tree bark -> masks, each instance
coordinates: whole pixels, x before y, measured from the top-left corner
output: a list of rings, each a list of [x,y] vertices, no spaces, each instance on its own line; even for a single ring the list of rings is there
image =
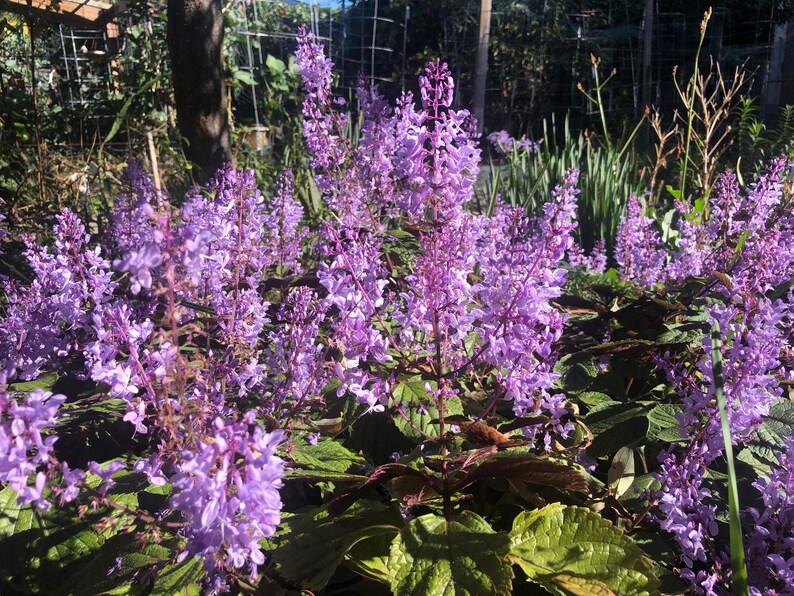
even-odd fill
[[[492,7],[492,0],[481,0],[478,43],[476,55],[476,59],[474,80],[473,109],[477,122],[477,132],[482,133],[484,124],[485,108],[486,84],[488,68],[488,60],[490,27]]]
[[[178,128],[183,138],[185,155],[195,168],[194,179],[198,182],[204,182],[214,174],[216,170],[232,159],[226,100],[222,51],[224,28],[224,22],[220,0],[168,0],[168,42],[171,59]]]

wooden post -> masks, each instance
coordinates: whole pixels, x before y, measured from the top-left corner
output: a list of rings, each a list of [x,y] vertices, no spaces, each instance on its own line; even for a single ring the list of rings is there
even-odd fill
[[[478,133],[482,133],[485,108],[485,97],[488,66],[488,55],[491,17],[492,9],[492,0],[481,0],[479,35],[479,40],[477,48],[475,68],[473,106],[474,112],[477,122],[477,129]]]
[[[640,113],[644,112],[651,104],[652,66],[653,17],[654,5],[654,0],[646,0],[645,5],[643,23],[643,48],[642,71],[642,80],[641,103],[639,107]],[[646,146],[650,141],[650,126],[645,126],[645,140]]]

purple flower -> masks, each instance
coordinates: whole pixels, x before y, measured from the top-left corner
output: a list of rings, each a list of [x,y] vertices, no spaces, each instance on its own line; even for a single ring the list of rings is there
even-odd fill
[[[606,269],[607,259],[605,239],[600,239],[596,244],[589,256],[585,256],[581,247],[575,240],[568,251],[568,261],[572,267],[582,267],[590,273],[603,274]]]
[[[661,240],[653,219],[643,215],[643,207],[637,195],[631,195],[626,206],[626,213],[618,225],[615,249],[615,257],[622,277],[636,282],[642,285],[651,285],[664,281],[663,269],[667,252],[662,249]]]
[[[97,487],[97,491],[102,495],[106,495],[107,491],[111,489],[115,486],[115,482],[112,477],[117,473],[126,467],[123,462],[117,460],[107,463],[105,467],[94,461],[88,462],[87,470],[99,477],[100,481]]]
[[[519,139],[512,138],[506,130],[501,130],[488,135],[488,139],[496,148],[498,152],[504,155],[514,152],[525,152],[528,154],[538,153],[540,150],[540,145],[543,141],[543,138],[538,141],[533,141],[524,136]]]
[[[276,448],[284,439],[283,431],[266,434],[260,425],[249,432],[247,424],[225,422],[219,418],[213,423],[214,433],[205,443],[198,443],[182,453],[172,480],[174,491],[170,501],[172,507],[180,511],[188,523],[188,554],[203,556],[206,570],[214,573],[222,570],[226,563],[235,568],[249,567],[250,576],[256,577],[257,567],[263,564],[265,559],[259,543],[262,539],[273,535],[280,520],[281,500],[278,492],[282,485],[283,461],[275,455]]]
[[[58,438],[46,433],[56,422],[60,415],[59,409],[66,399],[64,395],[57,395],[37,389],[20,399],[7,393],[5,374],[0,372],[0,482],[7,483],[18,495],[18,504],[34,503],[40,510],[50,510],[51,504],[44,494],[50,468],[53,445]]]
[[[680,547],[684,563],[691,570],[681,575],[710,593],[716,580],[723,579],[715,566],[703,575],[694,573],[696,562],[707,563],[731,558],[718,550],[714,542],[717,533],[716,518],[717,507],[710,492],[703,485],[703,477],[709,467],[724,451],[720,419],[715,398],[715,389],[712,368],[710,339],[705,337],[702,356],[693,369],[660,358],[659,363],[666,371],[668,379],[678,390],[685,408],[679,419],[682,435],[695,437],[689,445],[678,449],[672,447],[659,455],[662,465],[656,476],[663,486],[656,494],[659,500],[660,526],[671,533]],[[708,313],[719,322],[726,341],[723,352],[724,387],[732,442],[739,444],[749,440],[782,392],[779,385],[780,353],[792,325],[788,305],[780,301],[773,302],[766,298],[752,299],[748,297],[744,303],[710,307]]]
[[[110,300],[116,285],[111,279],[109,263],[100,257],[98,248],[90,249],[85,246],[88,239],[83,225],[75,215],[64,210],[58,217],[54,228],[55,244],[52,254],[44,247],[37,246],[31,238],[26,239],[27,248],[25,255],[35,277],[29,287],[10,281],[6,286],[6,299],[5,316],[0,319],[0,370],[5,370],[8,378],[35,379],[45,367],[53,366],[78,350],[80,341],[90,328],[91,319],[90,312]]]
[[[790,437],[783,441],[784,449],[777,456],[778,462],[770,471],[768,476],[760,478],[752,485],[761,492],[762,509],[749,508],[747,513],[751,523],[744,526],[749,528],[745,539],[747,558],[748,580],[753,589],[752,594],[782,594],[787,592],[794,581],[794,498],[794,438]]]
[[[131,250],[121,259],[114,260],[113,265],[119,272],[129,272],[131,280],[131,290],[133,294],[137,294],[143,289],[150,289],[152,286],[152,275],[151,270],[157,267],[162,263],[163,259],[160,247],[156,242],[144,244],[139,250]]]

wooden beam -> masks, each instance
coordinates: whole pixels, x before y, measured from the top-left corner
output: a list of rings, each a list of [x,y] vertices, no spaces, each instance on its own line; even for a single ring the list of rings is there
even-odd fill
[[[119,11],[113,11],[114,5],[100,0],[62,0],[56,4],[49,0],[34,0],[30,3],[26,0],[0,0],[0,9],[24,15],[34,14],[45,21],[92,28],[103,28],[107,21],[102,19],[105,13],[111,13],[114,17]]]

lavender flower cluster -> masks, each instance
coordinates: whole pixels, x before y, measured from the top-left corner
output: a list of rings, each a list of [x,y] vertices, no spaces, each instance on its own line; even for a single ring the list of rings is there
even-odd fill
[[[543,143],[543,139],[534,141],[524,136],[520,138],[513,138],[506,130],[502,130],[488,134],[488,139],[495,147],[498,152],[504,155],[513,152],[525,152],[528,154],[534,154],[539,153],[541,144]]]
[[[285,460],[278,450],[332,396],[355,399],[364,411],[403,412],[395,390],[404,378],[425,381],[427,406],[435,406],[442,421],[449,402],[472,385],[491,397],[481,417],[503,399],[526,424],[523,435],[541,451],[574,431],[563,395],[554,391],[556,350],[567,316],[553,305],[568,278],[564,262],[602,272],[607,261],[603,243],[588,257],[575,242],[578,170],[568,170],[538,218],[501,205],[490,218],[466,209],[473,198],[480,156],[474,119],[466,110],[453,110],[454,83],[446,63],[432,62],[420,79],[420,108],[408,92],[393,107],[363,81],[358,90],[363,119],[360,142],[353,144],[345,134],[344,102],[332,94],[331,62],[309,33],[300,32],[297,62],[304,80],[304,134],[329,217],[313,232],[304,229],[290,171],[281,174],[274,197],[265,197],[255,188],[253,174],[223,167],[205,188],[192,190],[177,209],[134,163],[129,165],[105,241],[94,247],[76,215],[65,211],[58,216],[52,248],[26,238],[26,257],[34,276],[30,285],[4,278],[7,306],[0,320],[0,480],[17,492],[19,502],[45,509],[82,498],[95,507],[112,506],[113,477],[128,466],[153,486],[172,485],[166,508],[150,530],[176,533],[184,548],[173,558],[200,557],[207,572],[206,590],[222,592],[231,576],[256,579],[267,558],[261,543],[279,526]],[[725,374],[733,440],[746,441],[781,394],[780,378],[790,351],[792,314],[787,302],[763,295],[794,274],[791,214],[781,208],[787,162],[778,159],[742,196],[732,175],[726,174],[701,216],[680,204],[679,247],[668,252],[638,198],[632,197],[618,234],[615,258],[624,277],[648,286],[718,271],[730,276],[723,303],[707,312],[726,331]],[[671,358],[659,359],[686,408],[680,431],[693,439],[685,449],[667,449],[660,457],[659,523],[677,539],[686,568],[681,574],[708,594],[724,579],[725,554],[715,549],[716,509],[702,476],[722,451],[709,350],[705,355],[688,366]],[[15,394],[8,385],[53,371],[92,380],[109,399],[121,401],[130,432],[146,449],[131,461],[89,462],[83,470],[59,459],[55,447],[59,425],[71,406],[67,397],[42,391]],[[787,580],[790,519],[786,454],[768,479],[757,482],[765,509],[747,511],[757,523],[749,540],[752,556],[768,563],[755,583],[761,590]],[[510,148],[537,151],[536,143]]]
[[[437,395],[452,396],[458,391],[449,380],[478,371],[481,379],[491,375],[494,385],[488,390],[512,402],[516,414],[547,414],[549,423],[524,429],[526,436],[565,436],[572,428],[563,418],[562,395],[550,395],[555,357],[551,346],[561,335],[565,317],[550,305],[567,279],[561,263],[573,243],[572,232],[576,224],[577,171],[572,170],[554,194],[543,217],[531,221],[519,210],[499,209],[493,219],[477,215],[464,208],[473,197],[479,161],[473,118],[468,111],[451,109],[455,85],[445,63],[432,62],[420,79],[421,110],[416,108],[410,93],[401,97],[392,111],[375,90],[361,83],[359,96],[365,121],[358,146],[350,150],[341,187],[337,150],[340,132],[329,78],[316,66],[328,62],[310,34],[301,35],[298,61],[307,94],[304,110],[307,142],[314,151],[325,151],[313,161],[320,169],[326,203],[336,216],[320,231],[323,253],[329,260],[319,266],[318,277],[327,293],[325,303],[335,312],[327,342],[341,355],[334,359],[333,371],[340,383],[338,393],[351,392],[372,411],[400,406],[391,400],[394,364],[437,383]],[[386,249],[394,240],[390,230],[402,221],[418,251],[407,265],[407,274],[400,276]]]
[[[61,504],[82,497],[97,506],[108,505],[114,475],[125,468],[123,461],[90,462],[81,470],[57,458],[53,446],[57,439],[55,428],[68,411],[66,397],[38,391],[23,396],[8,392],[10,381],[35,379],[44,369],[89,378],[125,405],[131,433],[147,437],[150,453],[131,465],[154,485],[171,484],[170,509],[181,513],[186,555],[201,555],[213,586],[222,587],[226,572],[247,566],[252,577],[265,559],[258,542],[274,533],[282,506],[278,492],[284,464],[274,451],[284,439],[283,431],[266,432],[259,421],[284,398],[272,395],[243,416],[251,394],[261,395],[275,376],[266,374],[266,362],[274,363],[276,347],[284,355],[294,330],[273,330],[265,340],[270,308],[261,287],[270,274],[299,271],[302,208],[292,196],[291,174],[283,174],[276,197],[267,201],[253,186],[253,175],[223,169],[207,189],[192,191],[179,212],[171,207],[136,166],[131,164],[125,175],[125,190],[114,206],[105,257],[100,247],[93,247],[75,214],[62,212],[54,229],[55,244],[50,250],[27,238],[26,257],[35,277],[29,286],[6,279],[8,306],[0,324],[0,405],[1,481],[16,490],[20,504],[32,503],[47,511],[56,497]],[[290,360],[279,363],[280,369],[297,376]],[[300,325],[309,313],[293,316]],[[306,358],[318,357],[310,350]]]
[[[794,166],[784,155],[770,161],[755,181],[742,192],[735,173],[728,171],[721,176],[699,210],[695,212],[691,205],[676,200],[678,222],[674,229],[678,245],[671,249],[663,243],[653,218],[646,216],[640,198],[630,197],[625,214],[618,228],[615,256],[622,277],[644,285],[680,282],[690,277],[708,276],[715,271],[730,275],[735,293],[765,292],[788,280],[794,267],[794,251],[792,247],[794,216],[788,206],[790,196],[784,185]]]
[[[271,199],[254,187],[253,174],[223,168],[205,188],[192,190],[177,209],[136,164],[129,163],[104,241],[94,246],[77,216],[65,211],[57,217],[52,248],[26,238],[26,256],[34,277],[29,285],[5,278],[7,306],[0,322],[0,478],[17,492],[19,502],[47,510],[54,502],[87,501],[94,507],[112,507],[114,477],[122,471],[137,473],[153,486],[171,485],[167,506],[149,531],[176,533],[185,547],[178,557],[201,557],[207,572],[206,590],[223,592],[230,576],[255,578],[266,559],[260,542],[274,533],[279,522],[284,461],[276,453],[291,431],[324,403],[330,382],[372,411],[400,410],[392,393],[402,377],[419,375],[428,383],[428,405],[442,405],[458,393],[462,377],[485,379],[494,397],[508,400],[517,414],[536,416],[524,432],[542,448],[571,431],[561,395],[553,393],[554,342],[561,336],[565,316],[551,305],[567,278],[561,261],[573,246],[578,172],[571,170],[554,193],[543,217],[529,220],[520,210],[500,208],[492,219],[464,209],[473,196],[479,159],[474,121],[468,111],[451,109],[454,85],[446,64],[432,62],[420,80],[421,108],[408,93],[392,109],[376,91],[362,82],[358,91],[365,118],[359,144],[349,143],[343,129],[347,118],[331,90],[330,64],[310,35],[301,34],[297,61],[304,79],[305,135],[330,216],[312,235],[301,226],[302,208],[294,198],[292,174],[283,172]],[[40,391],[19,395],[7,389],[14,381],[35,379],[47,370],[92,380],[109,399],[120,401],[130,433],[146,450],[131,461],[90,462],[79,469],[57,455],[58,428],[68,417],[72,399]],[[398,264],[389,251],[401,241],[411,247]]]
[[[722,432],[715,396],[715,385],[712,366],[710,340],[705,338],[702,358],[691,368],[663,357],[659,363],[667,371],[668,379],[678,391],[685,408],[679,419],[682,436],[693,438],[685,448],[670,447],[659,455],[661,466],[656,475],[662,484],[658,493],[661,527],[672,533],[681,550],[685,566],[681,576],[693,583],[698,591],[716,595],[722,582],[727,579],[725,568],[729,568],[730,556],[716,546],[714,539],[717,535],[717,505],[710,490],[704,486],[704,476],[709,468],[724,452]],[[748,441],[769,413],[771,407],[781,396],[780,375],[782,371],[781,353],[790,343],[792,316],[789,304],[764,298],[753,300],[748,298],[746,302],[711,307],[708,314],[718,322],[729,342],[723,353],[724,387],[732,442],[738,445]],[[759,560],[755,563],[770,572],[768,560]]]
[[[705,309],[709,318],[718,322],[724,336],[723,367],[731,437],[735,445],[747,443],[783,393],[781,381],[792,377],[792,295],[774,300],[770,292],[794,277],[794,256],[792,249],[794,222],[785,181],[791,175],[792,163],[785,156],[771,160],[757,179],[742,192],[735,173],[725,172],[699,210],[678,200],[677,247],[664,246],[653,218],[646,216],[639,198],[632,197],[619,227],[615,255],[622,277],[646,286],[664,283],[679,283],[693,276],[717,280],[721,301]],[[691,439],[684,447],[670,447],[659,455],[661,466],[656,475],[662,486],[657,492],[660,526],[671,533],[680,547],[684,565],[681,574],[698,593],[718,594],[730,578],[730,554],[717,545],[717,502],[703,478],[709,468],[723,453],[722,433],[715,396],[710,339],[706,337],[700,357],[686,363],[668,354],[658,360],[685,407],[679,419],[681,435]],[[756,483],[768,508],[762,513],[752,508],[746,513],[755,521],[747,536],[753,593],[780,593],[790,575],[791,546],[786,541],[786,491],[777,480],[785,473],[781,467]]]

